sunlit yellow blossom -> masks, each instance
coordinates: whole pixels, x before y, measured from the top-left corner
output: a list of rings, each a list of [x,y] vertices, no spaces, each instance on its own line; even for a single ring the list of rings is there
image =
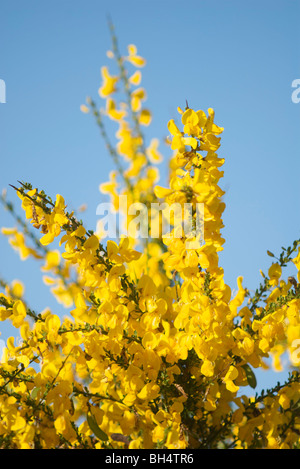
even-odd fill
[[[99,95],[103,98],[104,98],[110,95],[116,91],[116,84],[118,81],[118,77],[116,76],[111,76],[109,73],[108,67],[104,66],[101,69],[101,73],[103,82],[102,86],[99,89]]]
[[[273,263],[268,272],[270,279],[269,281],[271,285],[278,285],[278,281],[281,276],[282,271],[280,265],[277,263]]]
[[[129,82],[134,85],[137,86],[141,83],[141,76],[142,76],[140,71],[138,70],[137,69],[129,79]]]
[[[152,118],[150,110],[142,109],[140,113],[139,120],[140,124],[144,126],[146,126],[150,125]]]
[[[125,117],[126,115],[126,111],[121,109],[117,110],[115,101],[111,98],[107,98],[106,105],[106,111],[108,116],[113,120],[117,120],[117,121]]]
[[[146,99],[146,93],[144,89],[145,88],[138,88],[132,92],[131,95],[131,107],[134,112],[140,111],[141,110],[142,102],[143,101]]]
[[[152,163],[160,163],[162,160],[162,156],[160,152],[158,150],[159,144],[159,140],[154,138],[155,139],[152,139],[149,146],[146,151],[147,151],[147,155],[149,159]]]
[[[128,47],[128,51],[129,55],[125,59],[136,67],[141,67],[145,66],[146,62],[146,60],[137,54],[137,48],[135,45],[131,44]]]

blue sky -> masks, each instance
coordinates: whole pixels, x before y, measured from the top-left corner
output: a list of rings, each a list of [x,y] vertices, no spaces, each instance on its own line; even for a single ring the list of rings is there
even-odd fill
[[[96,97],[101,80],[100,67],[110,62],[105,53],[112,46],[106,18],[109,14],[115,26],[121,51],[126,54],[126,44],[135,43],[141,55],[147,59],[147,66],[143,71],[142,85],[146,88],[148,97],[147,105],[153,112],[153,122],[146,132],[147,138],[157,137],[163,139],[167,134],[167,121],[177,115],[177,106],[184,107],[186,99],[192,108],[207,110],[210,106],[215,109],[217,123],[225,128],[219,155],[225,157],[223,187],[226,191],[224,220],[226,241],[221,258],[226,282],[235,289],[237,276],[244,275],[244,285],[253,291],[261,280],[259,269],[267,270],[271,260],[266,254],[267,249],[276,253],[299,237],[300,174],[299,151],[300,105],[292,102],[292,81],[300,77],[299,23],[300,2],[291,0],[277,1],[177,1],[89,0],[82,2],[76,0],[20,1],[10,0],[1,4],[0,55],[0,78],[6,82],[6,104],[0,104],[0,190],[7,187],[9,197],[18,204],[18,199],[8,185],[23,179],[53,195],[62,194],[71,210],[86,202],[89,208],[83,218],[92,230],[96,225],[96,206],[103,201],[98,188],[113,167],[93,119],[81,113],[79,108],[87,96]],[[34,262],[21,262],[1,235],[0,240],[0,276],[9,281],[19,277],[26,285],[26,296],[32,307],[39,310],[54,304],[46,286],[41,283],[39,270]],[[14,226],[11,218],[0,206],[0,226]],[[168,150],[162,147],[165,158],[169,156]],[[2,339],[8,334],[2,327]]]

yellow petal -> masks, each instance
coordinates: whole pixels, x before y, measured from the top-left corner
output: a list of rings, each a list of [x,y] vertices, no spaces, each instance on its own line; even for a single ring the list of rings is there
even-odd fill
[[[127,56],[127,61],[131,63],[133,65],[137,67],[141,67],[145,66],[146,62],[146,60],[140,56],[135,55],[134,57],[133,55],[128,57]]]
[[[196,139],[192,137],[185,137],[181,139],[183,140],[182,141],[185,145],[189,145],[192,146],[193,149],[196,149],[198,145],[198,143]]]
[[[224,378],[224,381],[231,380],[232,380],[236,379],[238,375],[238,371],[236,367],[232,366],[230,366],[230,367]]]
[[[46,323],[45,321],[46,326],[49,331],[58,331],[59,327],[60,329],[61,322],[60,318],[56,315],[49,315],[46,319]]]
[[[16,281],[13,281],[11,287],[12,285],[12,294],[16,297],[21,298],[23,296],[24,292],[24,286],[22,282],[18,281],[14,280]]]
[[[160,198],[164,198],[171,193],[172,193],[172,189],[166,188],[164,188],[160,186],[156,186],[154,189],[154,194],[155,192],[156,197]]]
[[[92,235],[85,241],[84,246],[85,249],[97,250],[99,247],[99,240],[96,235]]]
[[[181,133],[177,126],[176,125],[173,119],[171,119],[168,123],[168,129],[170,133],[174,136],[179,135],[181,135]]]
[[[194,126],[198,124],[199,119],[197,113],[192,109],[187,109],[182,116],[182,122],[184,125],[188,123]]]
[[[145,349],[154,349],[157,343],[157,339],[155,334],[153,332],[149,331],[147,332],[146,332],[142,340],[142,345],[143,345]],[[156,308],[156,305],[155,306]]]
[[[136,71],[135,71],[133,75],[129,78],[129,82],[134,85],[137,86],[140,84],[142,75],[140,71],[138,70]]]
[[[57,208],[59,210],[63,211],[65,207],[65,202],[63,197],[59,194],[57,194],[56,199],[55,208]]]
[[[158,152],[159,140],[155,138],[153,138],[150,143],[149,147],[148,147],[146,152],[149,159],[152,163],[157,163],[162,161],[162,155]]]
[[[214,372],[214,364],[210,361],[205,359],[201,367],[201,373],[205,376],[209,377],[213,376]]]
[[[26,426],[26,420],[22,417],[19,415],[18,415],[15,420],[14,422],[11,426],[11,430],[15,432],[19,430],[20,430]]]
[[[136,55],[137,53],[137,47],[133,44],[129,44],[127,47],[127,48],[129,55]]]
[[[108,240],[107,243],[107,254],[109,259],[113,256],[117,254],[119,249],[117,243],[111,240]]]
[[[43,236],[40,240],[40,243],[45,246],[46,245],[50,245],[48,244],[52,243],[55,238],[55,233],[48,232],[48,233]]]
[[[229,391],[234,393],[238,391],[239,390],[239,386],[236,386],[233,382],[232,380],[228,380],[227,382],[226,380],[226,387]]]
[[[15,302],[13,306],[13,314],[17,316],[20,316],[25,317],[26,315],[26,309],[23,302],[20,300],[19,300]]]
[[[151,122],[152,118],[151,113],[149,110],[145,109],[144,108],[141,112],[139,117],[139,121],[141,125],[148,126]]]

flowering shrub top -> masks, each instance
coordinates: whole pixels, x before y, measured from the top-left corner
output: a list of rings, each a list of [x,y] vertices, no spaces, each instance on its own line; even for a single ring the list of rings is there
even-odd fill
[[[37,313],[25,302],[23,285],[17,281],[10,284],[1,279],[0,321],[11,321],[21,336],[21,342],[9,337],[0,365],[0,443],[3,448],[201,448],[298,448],[300,443],[299,382],[297,347],[300,343],[300,240],[283,251],[263,276],[261,284],[253,296],[243,285],[243,276],[237,279],[238,290],[235,296],[225,281],[218,254],[223,249],[222,216],[225,206],[220,182],[224,160],[218,156],[223,128],[216,125],[213,108],[207,111],[178,108],[179,120],[168,122],[169,144],[172,152],[168,187],[160,187],[158,165],[162,160],[158,139],[154,138],[147,144],[143,129],[151,124],[152,114],[144,105],[147,92],[141,86],[141,68],[146,64],[134,45],[129,45],[127,56],[120,55],[116,39],[112,33],[113,49],[107,55],[117,63],[118,74],[112,75],[108,67],[101,68],[102,82],[98,93],[105,102],[105,109],[99,109],[91,98],[80,108],[84,113],[93,113],[116,168],[107,183],[100,185],[101,193],[108,194],[115,211],[123,211],[121,200],[126,196],[127,205],[142,204],[147,210],[146,236],[138,238],[139,227],[133,214],[126,213],[125,223],[131,234],[118,240],[104,238],[104,226],[100,222],[96,232],[87,229],[74,213],[69,213],[63,195],[57,195],[54,201],[44,192],[24,182],[15,187],[25,213],[26,222],[16,215],[13,205],[3,195],[2,202],[16,218],[16,228],[2,228],[3,232],[23,259],[32,256],[40,262],[43,277],[60,305],[70,308],[70,314],[63,316],[48,309]],[[251,398],[242,395],[243,386],[256,387],[255,368],[266,368],[266,359],[271,355],[275,367],[280,368],[280,356],[287,350],[293,370],[286,382]],[[186,230],[174,222],[169,233],[150,236],[154,221],[162,228],[156,204],[180,207],[180,215],[184,215],[187,203],[191,207],[190,228],[197,225],[197,205],[203,207],[203,227],[200,238],[195,230]],[[105,117],[115,122],[117,144],[112,145],[105,126]],[[298,276],[283,280],[283,269],[290,262],[294,262]]]

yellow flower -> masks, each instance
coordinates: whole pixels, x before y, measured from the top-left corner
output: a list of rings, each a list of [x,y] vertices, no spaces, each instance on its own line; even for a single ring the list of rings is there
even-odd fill
[[[239,390],[239,386],[236,386],[233,381],[238,377],[238,369],[232,365],[231,365],[228,370],[224,378],[223,377],[223,382],[226,384],[226,388],[230,391],[234,393],[238,391]]]
[[[286,393],[281,393],[279,398],[279,402],[280,406],[284,409],[288,409],[290,406],[290,400]]]
[[[26,245],[25,235],[21,232],[20,232],[15,228],[9,229],[11,228],[2,228],[1,231],[3,234],[9,237],[9,243],[13,248],[15,250],[19,253],[21,260],[24,260],[31,256],[37,259],[41,259],[41,256],[32,248]]]
[[[110,178],[109,182],[104,183],[100,184],[99,189],[100,192],[105,194],[106,193],[110,194],[114,208],[117,210],[119,207],[119,197],[117,193],[118,184],[117,179],[117,174],[115,171],[111,171],[109,176]]]
[[[48,329],[47,340],[51,343],[61,343],[61,338],[58,334],[58,331],[61,325],[61,323],[60,318],[56,315],[54,315],[50,314],[46,319],[45,324],[47,331]]]
[[[207,360],[205,360],[202,365],[201,368],[201,373],[205,376],[210,377],[214,375],[214,365],[211,361]]]
[[[110,95],[116,91],[116,83],[118,82],[119,78],[116,76],[111,76],[109,73],[108,67],[104,66],[101,69],[101,73],[103,82],[102,86],[99,89],[99,95],[103,98],[105,98]]]
[[[47,271],[59,266],[61,256],[59,251],[58,250],[48,251],[45,257],[45,264],[42,268],[42,270]]]
[[[158,139],[154,138],[152,140],[151,138],[150,144],[146,151],[148,157],[151,163],[155,164],[156,163],[160,163],[162,160],[162,156],[160,152],[158,151],[159,141]]]
[[[152,400],[156,398],[158,396],[160,388],[159,387],[155,382],[150,382],[146,384],[145,385],[142,389],[137,395],[139,399],[144,400]]]
[[[131,93],[131,107],[134,112],[140,111],[141,110],[142,102],[143,101],[146,99],[146,93],[144,89],[145,88],[138,88]]]
[[[21,281],[15,280],[11,283],[11,292],[13,296],[19,298],[20,300],[24,294],[25,289],[24,285]]]
[[[126,109],[119,109],[119,111],[116,107],[116,101],[111,98],[107,98],[106,103],[106,112],[109,117],[110,118],[117,121],[123,119],[126,115],[127,114],[125,110]]]
[[[193,109],[188,109],[183,113],[182,118],[182,122],[184,125],[184,133],[190,135],[194,135],[198,137],[201,135],[201,129],[204,125],[206,121],[206,117],[204,112],[199,110],[197,114]]]
[[[15,327],[20,327],[23,323],[27,313],[26,312],[26,308],[24,304],[21,300],[17,300],[14,304],[13,307],[13,311],[12,322]]]
[[[141,83],[141,78],[142,76],[140,71],[138,70],[137,69],[129,79],[129,82],[134,85],[137,86]]]
[[[142,110],[141,111],[139,117],[139,121],[141,125],[146,126],[150,125],[152,118],[150,110],[144,109]]]
[[[174,136],[173,137],[171,145],[172,150],[177,150],[181,153],[185,151],[186,145],[190,145],[195,150],[198,146],[198,141],[193,137],[184,137],[184,133],[180,132],[173,119],[171,119],[168,124],[168,128],[170,133]]]
[[[279,281],[280,276],[281,278],[282,270],[279,264],[277,263],[273,263],[269,269],[268,272],[270,279],[269,281],[270,285],[274,286],[278,285]]]
[[[141,67],[145,66],[146,62],[146,60],[137,54],[137,48],[135,45],[131,44],[129,45],[128,46],[128,51],[129,55],[126,58],[126,60],[136,67]]]

